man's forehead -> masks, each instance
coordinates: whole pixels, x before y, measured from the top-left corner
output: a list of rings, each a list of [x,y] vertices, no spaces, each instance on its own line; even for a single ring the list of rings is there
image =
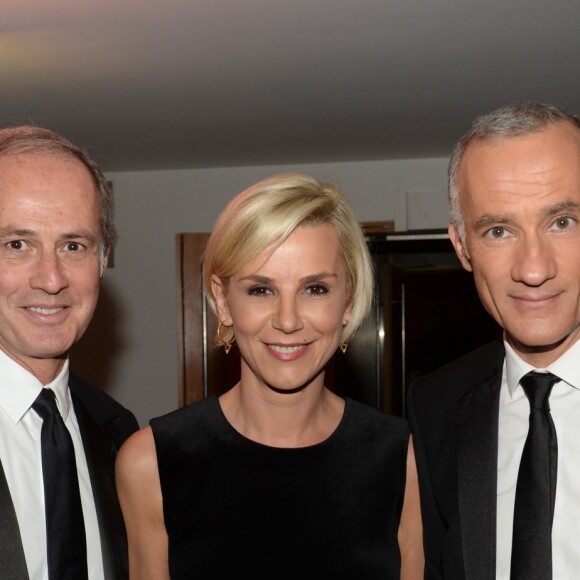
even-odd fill
[[[84,215],[85,209],[90,211],[99,224],[101,219],[101,196],[92,174],[82,162],[72,155],[56,152],[33,151],[15,154],[0,154],[0,203],[8,203],[11,210],[30,208],[34,211],[41,211],[44,204],[49,209],[63,204],[72,207],[77,207],[80,214]]]
[[[62,170],[67,173],[71,168],[75,171],[80,171],[91,185],[96,197],[97,203],[100,203],[99,188],[94,175],[84,163],[74,155],[66,151],[38,150],[34,149],[29,151],[16,151],[0,152],[0,188],[1,186],[3,177],[6,178],[6,172],[9,172],[12,176],[17,175],[21,165],[23,166],[21,172],[25,175],[34,170],[37,163],[40,171],[57,171]]]

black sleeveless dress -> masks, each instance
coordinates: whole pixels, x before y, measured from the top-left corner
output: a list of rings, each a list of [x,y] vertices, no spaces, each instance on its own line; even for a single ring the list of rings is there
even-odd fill
[[[163,499],[164,518],[169,540],[169,567],[172,580],[223,579],[281,580],[326,579],[399,579],[400,559],[397,537],[404,492],[409,433],[406,420],[390,416],[347,398],[342,420],[333,434],[321,444],[303,448],[275,448],[256,443],[242,436],[227,421],[215,396],[151,421],[156,448]]]

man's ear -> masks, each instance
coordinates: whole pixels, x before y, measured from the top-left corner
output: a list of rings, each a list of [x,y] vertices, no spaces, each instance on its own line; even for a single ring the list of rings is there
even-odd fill
[[[456,225],[453,222],[449,224],[448,231],[450,239],[453,245],[457,255],[462,265],[466,270],[471,272],[473,271],[470,258],[467,249],[460,236]]]
[[[109,259],[109,251],[107,251],[101,260],[100,267],[100,277],[101,281],[104,278],[105,272],[107,268]]]
[[[227,293],[222,280],[215,274],[211,276],[211,282],[212,290],[216,303],[219,321],[225,326],[231,326],[233,323],[227,302]]]

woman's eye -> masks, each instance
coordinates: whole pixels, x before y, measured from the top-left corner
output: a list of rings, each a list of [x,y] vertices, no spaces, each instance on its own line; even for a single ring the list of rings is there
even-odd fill
[[[271,294],[271,293],[270,289],[264,286],[255,286],[248,289],[248,294],[251,296],[265,296]]]
[[[307,290],[310,294],[317,295],[322,295],[328,293],[328,287],[322,284],[313,284],[308,286]]]

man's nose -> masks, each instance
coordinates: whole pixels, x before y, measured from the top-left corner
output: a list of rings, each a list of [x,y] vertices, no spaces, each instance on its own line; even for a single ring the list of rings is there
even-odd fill
[[[64,266],[56,251],[42,251],[35,262],[32,266],[33,270],[30,276],[30,285],[32,289],[39,289],[49,294],[56,294],[69,285],[65,272]]]
[[[553,247],[553,241],[535,233],[526,235],[519,241],[512,269],[512,278],[516,281],[521,282],[529,286],[536,287],[555,277],[557,273],[557,263],[555,259],[555,251]]]

